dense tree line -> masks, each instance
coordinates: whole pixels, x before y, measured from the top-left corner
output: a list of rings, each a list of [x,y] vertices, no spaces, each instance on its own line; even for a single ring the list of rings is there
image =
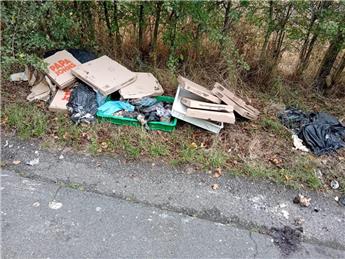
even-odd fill
[[[40,65],[37,55],[50,48],[78,47],[89,48],[101,52],[112,50],[112,54],[119,58],[124,57],[130,46],[131,51],[135,50],[136,62],[162,68],[166,67],[176,72],[186,64],[192,64],[199,61],[212,63],[215,57],[224,59],[227,65],[226,69],[244,78],[255,70],[265,68],[267,74],[272,74],[282,60],[283,53],[288,51],[296,54],[298,58],[292,75],[302,79],[314,57],[313,65],[318,67],[311,82],[315,89],[322,92],[344,82],[343,74],[345,63],[345,0],[335,1],[250,1],[246,0],[234,1],[150,1],[126,2],[113,0],[100,2],[94,1],[60,2],[56,1],[16,2],[1,2],[2,52],[2,65],[4,69],[15,63]]]

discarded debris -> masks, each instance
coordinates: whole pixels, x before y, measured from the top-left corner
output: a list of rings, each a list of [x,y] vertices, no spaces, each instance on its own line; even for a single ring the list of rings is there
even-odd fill
[[[338,189],[339,187],[339,182],[336,180],[332,180],[330,185],[332,189]]]
[[[31,205],[34,207],[39,207],[40,205],[40,203],[39,202],[35,202]]]
[[[44,61],[48,63],[48,75],[55,84],[61,89],[71,86],[76,82],[76,78],[72,75],[71,69],[75,68],[81,64],[74,56],[67,51],[65,50],[61,50],[63,51],[59,51],[45,59]]]
[[[86,85],[84,83],[78,82],[76,87],[72,91],[71,96],[66,106],[69,112],[72,121],[78,124],[83,122],[89,124],[95,121],[96,119],[95,117],[97,110],[96,92]]]
[[[219,184],[212,184],[211,187],[213,190],[218,190],[220,188]]]
[[[220,104],[221,102],[221,100],[213,94],[212,93],[211,91],[200,85],[193,82],[194,81],[188,80],[188,79],[181,76],[179,76],[178,79],[177,79],[181,87],[187,91],[192,93],[204,99],[213,103]]]
[[[164,91],[162,87],[159,83],[157,79],[150,73],[136,73],[136,80],[127,86],[124,87],[119,90],[120,95],[125,99],[133,99],[146,97],[151,96],[158,96],[163,95]]]
[[[36,158],[30,161],[26,162],[27,165],[32,166],[39,164],[39,158]]]
[[[345,127],[335,117],[323,112],[317,112],[305,113],[302,111],[295,108],[289,108],[277,115],[282,123],[284,125],[293,131],[314,154],[318,155],[327,154],[345,146],[345,142],[342,140],[345,136]]]
[[[3,146],[3,147],[7,147],[9,144],[8,140],[6,140],[4,145]]]
[[[185,97],[190,98],[196,100],[202,100],[202,97],[200,97],[184,89],[180,86],[177,89],[176,95],[175,96],[175,100],[173,104],[171,115],[176,118],[187,122],[194,125],[212,132],[218,134],[223,127],[223,123],[222,122],[218,123],[196,118],[190,117],[186,115],[187,109],[187,108],[181,101],[181,99]]]
[[[54,200],[52,201],[50,201],[48,205],[49,207],[50,208],[56,210],[60,209],[63,205],[61,202],[58,202]]]
[[[222,174],[221,168],[217,168],[214,172],[213,177],[218,178],[223,175]]]
[[[219,83],[215,83],[213,90],[212,88],[212,93],[228,105],[232,106],[235,111],[241,116],[251,120],[256,120],[260,113],[258,110],[251,106],[245,103],[244,101],[229,90],[224,87],[220,84]]]
[[[56,93],[50,104],[48,109],[53,112],[67,112],[67,104],[69,101],[71,93],[71,91],[70,89],[66,89],[62,90],[58,89]]]
[[[299,204],[303,207],[309,207],[310,205],[311,198],[309,198],[300,194],[299,194],[293,199],[293,203],[298,204]]]
[[[117,91],[135,81],[137,76],[136,74],[107,56],[103,56],[93,60],[80,65],[72,69],[72,73],[78,78],[83,81],[95,90],[106,96]]]
[[[64,158],[64,156],[62,154],[59,156],[59,160],[65,159]]]
[[[288,226],[284,226],[283,228],[271,228],[270,233],[270,234],[273,238],[273,240],[274,244],[278,246],[283,255],[287,256],[291,253],[296,251],[300,246],[302,239],[303,228],[301,227],[294,229]]]
[[[293,144],[296,150],[299,150],[305,152],[309,152],[309,150],[304,144],[303,146],[303,142],[296,134],[292,134]]]
[[[338,200],[338,203],[343,206],[345,206],[345,196],[341,196]]]
[[[10,81],[14,82],[17,81],[27,81],[28,79],[25,73],[26,72],[20,72],[12,74],[10,76]]]
[[[31,92],[27,97],[26,99],[30,102],[37,100],[48,101],[50,97],[51,91],[51,89],[47,81],[48,80],[43,79],[43,80],[36,84],[32,87]]]
[[[12,163],[15,165],[17,165],[21,163],[21,161],[19,160],[14,160]]]

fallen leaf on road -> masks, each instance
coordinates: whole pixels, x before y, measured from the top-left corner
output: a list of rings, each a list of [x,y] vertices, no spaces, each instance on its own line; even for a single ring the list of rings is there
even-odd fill
[[[102,150],[103,149],[107,149],[108,148],[108,144],[106,142],[102,142],[101,145]]]
[[[222,174],[221,168],[217,168],[214,172],[213,177],[218,178],[223,175]]]
[[[218,190],[220,188],[219,184],[212,184],[211,187],[213,190]]]
[[[15,165],[17,165],[21,163],[21,161],[19,160],[14,160],[13,163]]]
[[[303,207],[309,207],[310,205],[311,198],[309,198],[300,194],[298,194],[293,200],[293,201],[295,204],[299,204]]]

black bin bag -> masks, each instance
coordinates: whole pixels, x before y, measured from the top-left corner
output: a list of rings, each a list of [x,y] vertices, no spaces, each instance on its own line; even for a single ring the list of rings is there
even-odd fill
[[[69,112],[71,120],[77,124],[84,122],[88,124],[95,122],[96,118],[95,116],[97,111],[96,92],[85,84],[79,81],[72,90],[71,96],[67,104],[67,108]]]

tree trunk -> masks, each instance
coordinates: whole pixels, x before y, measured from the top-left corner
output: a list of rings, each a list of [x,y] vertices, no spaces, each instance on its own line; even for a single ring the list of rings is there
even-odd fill
[[[315,89],[323,94],[327,86],[326,80],[329,75],[336,60],[337,56],[341,50],[342,45],[344,41],[344,35],[340,29],[340,25],[338,31],[337,36],[332,39],[324,57],[322,61],[318,72],[314,82],[314,85]]]
[[[300,54],[300,61],[297,67],[296,74],[297,76],[301,76],[306,68],[308,67],[311,54],[315,44],[318,37],[318,33],[314,34],[308,45],[306,49],[306,53],[304,53],[302,57]]]
[[[155,68],[157,64],[157,43],[160,19],[163,2],[164,1],[158,1],[156,4],[155,22],[154,27],[152,43],[151,46],[152,44],[153,62]]]
[[[173,9],[170,14],[169,17],[169,22],[171,30],[170,37],[170,45],[168,57],[173,53],[175,54],[175,40],[176,36],[177,22],[177,14],[175,9]]]
[[[143,58],[143,47],[144,29],[144,6],[141,2],[139,5],[138,16],[138,48],[140,52],[141,58],[142,60]]]
[[[115,0],[113,3],[113,20],[115,32],[116,47],[120,50],[121,50],[121,46],[122,44],[120,31],[118,19],[118,10],[117,1]]]
[[[230,30],[230,23],[231,25],[230,16],[230,12],[232,4],[232,2],[231,0],[227,0],[226,2],[225,0],[226,6],[225,5],[224,21],[222,31],[221,39],[220,40],[220,44],[221,50],[222,50],[224,43],[224,39],[228,34]]]
[[[273,27],[273,1],[271,0],[269,2],[269,9],[268,20],[268,24],[265,36],[263,45],[261,50],[260,59],[261,60],[263,59],[266,53],[267,48],[270,37],[273,30],[272,25]]]
[[[311,39],[310,38],[311,33],[312,35],[312,31],[316,22],[319,18],[323,11],[327,9],[332,3],[327,1],[319,1],[315,4],[317,4],[316,10],[313,11],[312,15],[304,42],[300,52],[299,58],[299,62],[297,66],[295,74],[300,77],[308,66],[310,57],[316,41],[318,37],[318,33],[314,33]],[[311,3],[312,5],[313,7],[313,3]]]
[[[338,66],[334,72],[331,77],[332,77],[331,80],[331,86],[332,86],[337,83],[340,79],[343,71],[344,71],[345,65],[345,53],[344,53],[341,60],[340,61],[339,65]]]
[[[107,6],[107,1],[104,1],[102,2],[103,6],[105,19],[108,31],[109,37],[112,37],[112,33],[110,20]]]
[[[282,45],[285,35],[285,28],[288,21],[291,15],[293,9],[292,8],[293,6],[291,1],[290,4],[289,4],[286,12],[284,17],[280,22],[280,26],[278,32],[277,30],[277,35],[275,44],[272,57],[274,61],[274,64],[278,64],[277,63],[281,54],[281,49]]]

